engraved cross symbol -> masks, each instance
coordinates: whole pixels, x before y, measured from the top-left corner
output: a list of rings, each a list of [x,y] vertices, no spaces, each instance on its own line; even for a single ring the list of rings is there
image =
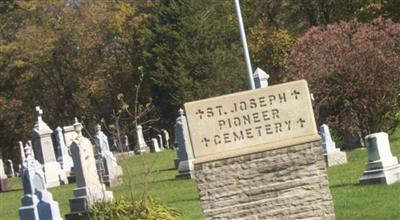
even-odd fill
[[[194,114],[199,115],[199,118],[202,119],[202,117],[204,113],[205,112],[200,109],[198,109],[198,111]]]
[[[304,119],[300,118],[299,119],[297,122],[299,125],[300,123],[301,128],[303,128],[303,125],[306,121]]]
[[[298,95],[301,93],[296,90],[292,90],[294,91],[290,94],[293,96],[295,96],[296,101],[298,99]]]
[[[41,106],[36,106],[35,109],[35,115],[38,120],[41,120],[42,118],[43,111],[42,110],[40,107]]]
[[[210,142],[210,139],[208,139],[205,137],[204,137],[201,142],[205,144],[205,147],[208,147],[208,142]]]

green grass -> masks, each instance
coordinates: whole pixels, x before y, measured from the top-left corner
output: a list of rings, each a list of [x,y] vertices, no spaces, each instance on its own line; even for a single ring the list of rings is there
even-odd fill
[[[388,186],[384,185],[359,185],[358,179],[361,177],[364,171],[368,153],[366,149],[357,149],[347,153],[348,164],[340,166],[330,167],[328,169],[328,174],[331,192],[334,202],[336,218],[340,220],[352,219],[357,220],[357,219],[364,220],[368,219],[373,220],[377,219],[382,220],[394,220],[400,219],[400,183],[393,184]],[[391,144],[392,154],[400,160],[400,129],[397,129],[397,132],[391,136]]]
[[[149,154],[144,157],[146,165],[153,171],[148,181],[148,190],[153,199],[164,202],[168,206],[176,209],[181,212],[181,219],[201,219],[202,217],[199,198],[194,180],[188,179],[176,179],[175,177],[178,173],[174,168],[174,159],[177,157],[175,151],[169,150],[154,154]],[[131,189],[129,186],[129,177],[128,172],[132,178],[132,191],[135,198],[141,197],[143,193],[143,158],[137,155],[132,157],[119,159],[119,163],[122,167],[124,172],[123,184],[119,186],[113,187],[107,190],[112,190],[115,198],[120,196],[131,197]],[[18,219],[18,210],[21,204],[20,200],[23,195],[22,186],[20,178],[11,178],[12,192],[0,193],[0,220]],[[73,190],[75,187],[75,183],[49,189],[52,194],[54,199],[59,203],[60,209],[62,216],[69,212],[69,204],[68,200],[73,197]],[[125,169],[129,168],[129,172]]]
[[[369,220],[382,219],[400,219],[400,183],[394,184],[390,186],[380,185],[370,185],[362,186],[358,184],[358,179],[363,173],[367,156],[367,150],[354,150],[347,153],[349,164],[328,168],[328,172],[330,187],[334,202],[336,217],[339,220],[358,219]],[[174,168],[173,161],[176,157],[176,152],[168,150],[157,154],[152,154],[144,156],[145,164],[153,170],[148,181],[150,195],[156,200],[161,201],[170,207],[180,210],[182,214],[181,219],[202,219],[201,206],[196,188],[195,181],[188,179],[175,179],[177,172]],[[129,186],[129,173],[132,178],[132,190],[135,197],[137,198],[141,196],[143,192],[143,161],[141,156],[135,156],[131,157],[118,159],[124,170],[124,181],[122,185],[111,188],[115,197],[124,196],[129,198],[131,190]],[[0,193],[0,219],[4,220],[13,219],[18,219],[18,209],[20,206],[20,200],[22,196],[22,186],[19,178],[11,178],[13,191],[5,193]],[[55,200],[59,202],[62,216],[69,212],[69,208],[68,199],[72,198],[72,192],[76,184],[69,184],[59,187],[50,189]],[[397,133],[391,136],[391,141],[392,153],[400,159],[400,129]],[[125,169],[129,168],[129,172]]]

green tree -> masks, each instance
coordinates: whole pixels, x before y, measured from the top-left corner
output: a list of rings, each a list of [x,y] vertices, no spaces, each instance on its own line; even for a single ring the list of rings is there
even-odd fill
[[[148,73],[151,81],[153,94],[155,101],[167,123],[173,122],[177,114],[177,110],[186,102],[243,90],[247,85],[242,53],[232,3],[227,1],[219,1],[207,0],[203,1],[191,0],[173,1],[157,1],[153,8],[152,15],[148,22],[148,41],[146,57],[146,65],[144,71]]]

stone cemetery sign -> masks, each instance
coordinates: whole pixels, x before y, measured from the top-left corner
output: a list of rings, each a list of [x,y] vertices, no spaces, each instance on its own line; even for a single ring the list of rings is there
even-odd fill
[[[288,83],[278,86],[272,86],[267,88],[244,92],[188,103],[185,106],[193,148],[195,158],[203,158],[221,153],[244,150],[251,146],[270,144],[284,140],[295,140],[302,137],[311,136],[317,134],[315,122],[313,114],[309,92],[305,81],[297,81],[292,83]],[[270,145],[272,148],[277,145]]]
[[[310,97],[306,81],[302,80],[284,84],[197,101],[185,104],[186,113],[191,141],[194,154],[194,173],[199,191],[200,200],[202,204],[204,219],[335,219],[332,199],[330,193],[323,153],[313,114]]]

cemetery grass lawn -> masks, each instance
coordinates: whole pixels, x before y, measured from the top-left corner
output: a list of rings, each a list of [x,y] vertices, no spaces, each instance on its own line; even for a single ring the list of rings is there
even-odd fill
[[[340,166],[332,167],[328,167],[328,174],[331,193],[332,194],[335,208],[336,220],[343,220],[352,219],[366,220],[368,219],[373,220],[377,219],[382,220],[389,220],[400,219],[400,182],[388,186],[384,185],[367,185],[363,186],[359,185],[358,179],[362,176],[365,168],[365,164],[367,160],[367,149],[357,149],[347,153],[348,164]],[[397,156],[400,160],[400,127],[394,134],[390,135],[391,148],[393,156]]]
[[[347,153],[349,164],[328,168],[328,175],[330,184],[330,188],[334,202],[336,217],[338,220],[357,219],[363,220],[388,219],[400,219],[400,183],[389,186],[379,185],[375,185],[359,186],[358,179],[363,173],[367,156],[367,150],[354,150]],[[167,205],[180,211],[181,215],[180,219],[187,220],[202,219],[201,207],[196,186],[194,181],[189,179],[175,179],[177,172],[174,168],[173,161],[176,157],[175,151],[168,150],[160,153],[147,155],[144,158],[146,167],[151,167],[152,172],[148,180],[149,193],[155,200],[164,202]],[[129,174],[132,178],[133,193],[136,198],[140,198],[143,192],[143,161],[141,156],[134,156],[127,158],[120,158],[119,163],[122,167],[124,171],[123,184],[112,188],[115,198],[120,196],[129,197],[131,190],[129,186]],[[0,220],[18,219],[18,210],[20,206],[20,200],[22,196],[22,186],[19,178],[13,178],[11,180],[13,191],[5,193],[0,193]],[[69,212],[69,206],[68,201],[72,196],[72,192],[75,187],[75,183],[74,183],[50,189],[55,200],[59,202],[61,212],[62,216]],[[391,141],[392,153],[400,159],[400,128],[396,133],[391,136]]]
[[[184,220],[193,219],[202,219],[201,208],[196,186],[194,180],[188,179],[176,179],[175,177],[178,173],[174,168],[174,160],[177,154],[172,150],[167,150],[160,153],[147,155],[144,157],[146,166],[151,167],[152,173],[148,181],[149,194],[154,200],[162,202],[169,207],[179,210],[182,213],[180,219]],[[133,193],[136,198],[140,198],[143,194],[143,163],[142,156],[137,155],[129,158],[119,158],[118,162],[121,166],[124,173],[122,185],[110,188],[116,198],[121,196],[130,197],[131,193],[129,185],[129,173],[132,177],[132,185]],[[19,177],[12,178],[12,192],[0,193],[0,220],[6,220],[19,219],[18,210],[21,204],[20,200],[23,195],[21,182]],[[50,189],[49,190],[53,195],[54,200],[59,203],[61,214],[63,218],[65,214],[69,212],[69,205],[68,201],[73,195],[73,190],[76,184],[74,183]],[[129,172],[126,169],[129,168]]]

